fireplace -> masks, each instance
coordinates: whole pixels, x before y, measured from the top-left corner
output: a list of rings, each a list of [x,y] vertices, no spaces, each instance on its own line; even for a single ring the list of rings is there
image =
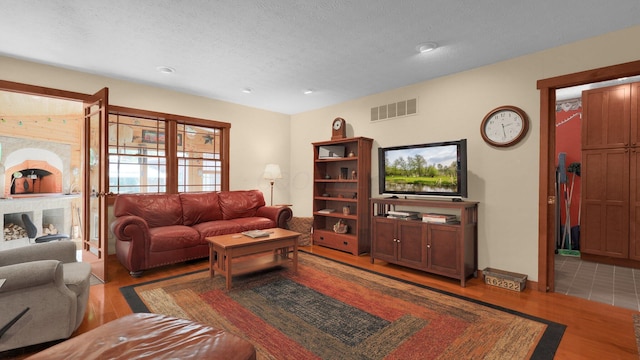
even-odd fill
[[[6,198],[21,197],[27,197],[51,194],[59,194],[70,192],[71,184],[78,182],[75,172],[70,171],[71,155],[71,146],[67,144],[0,136],[0,141],[3,153],[0,162],[5,168],[0,167],[3,171],[0,181],[0,189],[2,189],[2,197]]]
[[[62,172],[52,165],[45,161],[39,160],[27,160],[6,170],[6,174],[10,179],[5,179],[5,194],[11,196],[32,194],[62,193]]]
[[[3,231],[0,241],[0,249],[28,245],[30,242],[28,238],[20,237],[21,232],[13,232],[14,227],[25,227],[20,216],[26,213],[38,229],[37,236],[46,235],[50,228],[55,228],[59,233],[68,234],[77,223],[71,220],[80,213],[76,210],[82,201],[79,193],[68,195],[79,182],[78,171],[71,169],[72,150],[69,144],[12,137],[0,136],[1,151],[0,156],[0,208],[0,227]],[[11,237],[5,229],[11,225]]]

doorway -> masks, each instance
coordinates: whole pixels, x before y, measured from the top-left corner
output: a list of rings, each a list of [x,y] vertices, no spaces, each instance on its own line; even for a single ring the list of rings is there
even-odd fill
[[[48,173],[62,172],[59,177],[38,177],[39,171],[27,169],[28,174],[20,173],[21,186],[19,195],[11,195],[10,201],[5,201],[4,209],[11,206],[21,207],[19,197],[38,196],[38,204],[44,207],[41,211],[32,211],[27,215],[40,227],[46,223],[59,224],[59,231],[72,237],[79,245],[82,261],[91,263],[94,275],[106,282],[107,233],[106,220],[98,216],[100,232],[98,236],[88,237],[92,228],[97,228],[95,221],[89,221],[88,204],[91,200],[87,191],[91,178],[88,180],[89,160],[86,134],[89,128],[87,118],[95,118],[94,113],[87,111],[88,105],[96,101],[96,96],[0,80],[0,93],[6,95],[8,103],[3,108],[3,125],[7,125],[3,135],[8,135],[10,140],[5,142],[6,145],[17,139],[16,147],[32,149],[26,152],[36,157],[58,146],[49,144],[61,144],[65,151],[58,151],[62,154],[60,161],[46,161]],[[53,183],[49,188],[57,190],[54,194],[22,194],[45,184],[48,180]],[[100,105],[99,116],[104,120],[107,107],[106,97],[99,97]],[[102,246],[98,256],[89,250],[96,243]],[[36,158],[25,161],[29,166],[44,163]],[[101,174],[107,173],[102,170],[95,175],[103,187],[105,182]],[[46,149],[39,151],[26,143],[41,144]],[[1,245],[12,247],[22,245],[4,241]],[[106,136],[106,126],[98,130],[101,136]],[[38,231],[38,235],[46,234],[47,229],[43,227]],[[3,176],[6,171],[4,164],[0,164]],[[29,189],[24,186],[27,176],[29,180]],[[22,246],[34,243],[28,239]],[[98,189],[97,195],[103,194],[102,187]],[[103,89],[98,94],[105,94],[107,89]],[[7,160],[6,152],[0,158]],[[104,151],[100,151],[100,156],[106,156]]]
[[[619,86],[640,81],[640,76],[617,79],[556,90],[556,154],[558,173],[557,189],[556,215],[559,219],[556,223],[556,244],[558,248],[555,257],[554,291],[560,293],[637,311],[639,310],[639,301],[636,291],[636,278],[640,278],[640,270],[620,264],[606,264],[593,257],[582,258],[580,249],[580,233],[588,229],[580,226],[582,196],[581,176],[582,146],[582,97],[583,91],[604,88],[618,88]]]
[[[556,222],[557,209],[556,202],[560,200],[556,197],[556,124],[555,120],[556,110],[557,90],[607,81],[636,76],[640,75],[640,61],[628,63],[571,74],[547,79],[539,80],[537,86],[540,91],[540,175],[539,202],[539,256],[538,291],[555,291],[555,265],[556,233],[557,229]]]

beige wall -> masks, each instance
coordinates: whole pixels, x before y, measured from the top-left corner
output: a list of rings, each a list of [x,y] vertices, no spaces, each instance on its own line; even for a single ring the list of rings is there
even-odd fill
[[[285,178],[275,183],[274,202],[291,202],[296,216],[310,216],[312,207],[312,142],[330,140],[330,123],[338,115],[347,119],[349,136],[366,136],[374,139],[374,152],[377,147],[467,138],[469,149],[469,200],[480,201],[479,247],[479,268],[492,267],[528,274],[530,280],[537,280],[538,212],[539,94],[536,88],[536,80],[640,59],[640,47],[635,46],[640,35],[640,26],[569,45],[351,101],[317,110],[290,116],[108,78],[8,58],[0,56],[0,79],[91,94],[103,87],[110,87],[110,104],[231,122],[231,189],[259,188],[268,195],[269,185],[261,176],[265,163],[280,162]],[[489,110],[506,103],[520,107],[529,114],[531,129],[523,142],[513,148],[497,149],[485,144],[479,134],[480,121]],[[418,98],[419,115],[374,123],[369,123],[370,107],[414,97]],[[377,175],[374,170],[372,195],[377,196]],[[372,168],[377,170],[377,155],[373,155]]]
[[[479,201],[479,268],[492,267],[527,274],[530,280],[538,280],[538,189],[540,128],[539,123],[539,92],[536,87],[537,80],[640,59],[640,47],[635,45],[640,37],[640,26],[633,28],[499,63],[366,97],[329,107],[292,116],[291,133],[291,148],[297,150],[291,153],[291,199],[298,215],[309,215],[312,207],[312,153],[310,143],[330,139],[330,123],[337,116],[345,118],[348,125],[347,136],[366,136],[374,139],[374,154],[372,164],[372,196],[378,197],[377,148],[389,146],[468,138],[469,200]],[[491,148],[481,138],[479,128],[483,117],[492,109],[502,105],[514,105],[523,109],[530,118],[530,131],[524,140],[514,147],[505,149]],[[371,107],[418,97],[418,115],[371,123],[369,119]]]

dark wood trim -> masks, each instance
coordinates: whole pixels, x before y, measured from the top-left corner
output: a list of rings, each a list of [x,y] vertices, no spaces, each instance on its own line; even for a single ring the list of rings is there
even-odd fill
[[[556,89],[640,75],[640,60],[631,62],[589,70],[561,76],[539,80],[537,82],[537,87],[540,91],[540,121],[539,210],[539,224],[538,239],[539,243],[538,276],[538,291],[554,291],[554,261],[555,239],[555,203],[549,203],[556,200],[555,195],[555,94]]]
[[[68,91],[32,85],[25,84],[2,80],[0,80],[0,90],[10,91],[19,93],[30,94],[34,94],[57,98],[66,100],[81,101],[85,101],[91,97],[91,94],[87,94]]]
[[[166,150],[166,168],[168,171],[168,175],[170,170],[176,174],[178,173],[177,144],[177,122],[170,120],[166,122],[165,152]],[[166,181],[167,193],[178,193],[178,176],[166,176]],[[227,156],[224,153],[223,156]]]
[[[545,274],[549,272],[554,273],[553,265],[555,263],[547,261],[549,251],[554,251],[553,244],[549,239],[554,239],[553,227],[548,226],[549,222],[555,215],[555,198],[554,191],[550,192],[548,188],[550,176],[555,176],[555,171],[551,172],[548,166],[540,166],[539,173],[540,194],[539,201],[539,224],[538,231],[539,237],[538,256],[538,289],[543,291],[554,288],[553,277],[549,280]],[[555,130],[548,127],[551,125],[555,125],[555,123],[548,120],[553,117],[550,110],[556,108],[549,105],[555,102],[545,101],[541,101],[540,108],[540,164],[550,162],[554,165],[553,156],[555,152],[555,141],[550,140],[555,137]],[[555,91],[550,92],[547,87],[541,90],[541,98],[549,99],[551,97],[555,97]],[[555,224],[552,220],[551,224]],[[551,265],[551,269],[547,268]]]
[[[199,126],[214,127],[228,129],[232,126],[230,123],[223,122],[215,120],[211,120],[180,115],[159,112],[139,109],[119,106],[111,105],[109,109],[111,113],[115,113],[122,115],[148,117],[153,119],[174,120],[187,123],[191,125]]]
[[[222,172],[226,175],[221,178],[222,191],[229,191],[230,187],[230,127],[223,130],[221,138],[222,143],[221,146],[224,150],[223,153],[227,155],[223,157],[222,162]]]
[[[640,60],[630,62],[611,66],[609,66],[565,75],[539,80],[538,79],[537,86],[538,90],[544,88],[555,89],[569,87],[597,82],[611,80],[626,77],[635,76],[639,75],[640,64]]]

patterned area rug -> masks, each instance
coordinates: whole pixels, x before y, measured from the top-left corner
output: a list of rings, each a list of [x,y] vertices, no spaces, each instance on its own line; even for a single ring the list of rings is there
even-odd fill
[[[310,254],[300,252],[297,276],[286,267],[251,275],[234,277],[232,290],[226,292],[224,277],[217,275],[212,279],[203,271],[121,288],[123,294],[134,312],[154,312],[193,320],[224,329],[249,340],[255,345],[259,359],[546,359],[552,359],[566,326],[470,299],[374,273]]]

